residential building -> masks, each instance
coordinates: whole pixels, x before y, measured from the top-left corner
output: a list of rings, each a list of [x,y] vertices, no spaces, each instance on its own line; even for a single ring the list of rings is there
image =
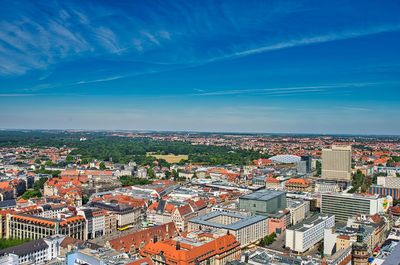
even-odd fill
[[[160,200],[160,201],[152,203],[147,209],[146,212],[147,222],[152,225],[158,225],[170,222],[172,221],[172,213],[175,209],[175,205],[171,204],[164,200]]]
[[[190,204],[187,204],[182,206],[175,208],[173,212],[172,213],[172,220],[175,224],[176,228],[180,231],[185,231],[187,230],[187,226],[188,220],[196,216],[197,216],[197,214],[191,206]]]
[[[286,230],[286,235],[285,246],[298,253],[303,253],[313,247],[324,238],[324,229],[334,227],[335,223],[335,216],[331,215],[321,214],[316,215],[307,219],[300,223]]]
[[[249,211],[255,214],[266,215],[275,213],[281,210],[284,210],[287,206],[286,193],[281,191],[272,190],[268,190],[264,189],[265,190],[260,190],[250,194],[245,195],[239,198],[239,208],[245,210]]]
[[[325,179],[341,180],[346,181],[351,181],[352,177],[351,175],[352,155],[352,151],[351,146],[339,146],[333,145],[331,149],[322,149],[322,178]]]
[[[213,211],[213,212],[193,218],[188,221],[188,231],[195,231],[209,229],[215,229],[223,232],[224,233],[229,233],[235,236],[238,241],[244,246],[257,241],[267,235],[268,235],[268,217],[260,215],[245,215],[238,213],[229,212]]]
[[[112,213],[111,212],[107,212],[104,219],[105,224],[104,227],[104,235],[107,236],[111,235],[112,234],[116,231],[117,227],[117,220],[116,216]]]

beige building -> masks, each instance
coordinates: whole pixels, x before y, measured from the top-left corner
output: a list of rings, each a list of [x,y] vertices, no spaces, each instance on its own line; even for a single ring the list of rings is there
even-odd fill
[[[86,228],[84,216],[73,216],[60,219],[50,219],[31,215],[19,214],[8,214],[6,222],[7,225],[6,238],[23,239],[38,239],[58,234],[72,237],[78,239],[84,240],[86,235]]]
[[[339,146],[333,145],[331,149],[322,149],[322,179],[344,180],[351,181],[351,146]]]
[[[351,173],[352,155],[352,151],[351,146],[339,146],[333,145],[331,149],[322,149],[322,178],[325,179],[351,181],[352,178]]]
[[[290,212],[290,225],[295,225],[298,223],[302,222],[310,211],[310,202],[305,200],[304,201],[300,200],[296,200],[288,198],[288,209]]]
[[[109,212],[109,213],[105,215],[105,228],[104,232],[106,236],[107,236],[115,232],[117,228],[117,220],[115,215]]]

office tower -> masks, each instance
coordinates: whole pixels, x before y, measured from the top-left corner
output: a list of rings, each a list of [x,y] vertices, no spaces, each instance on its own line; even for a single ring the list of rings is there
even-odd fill
[[[297,170],[299,174],[306,174],[311,172],[312,170],[312,160],[311,156],[301,156],[301,160],[297,163]]]
[[[351,146],[337,146],[333,145],[331,149],[322,149],[322,179],[329,179],[347,181],[351,181],[352,178],[351,173],[351,159],[352,153]]]

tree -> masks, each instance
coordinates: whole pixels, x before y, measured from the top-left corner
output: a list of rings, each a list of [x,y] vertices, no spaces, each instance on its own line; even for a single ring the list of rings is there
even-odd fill
[[[322,165],[320,161],[316,161],[316,174],[317,176],[321,176],[321,170],[322,172],[321,168],[322,170]]]
[[[365,182],[365,175],[360,171],[362,170],[357,170],[357,172],[353,175],[353,179],[352,184],[354,191],[356,191],[361,188],[361,191],[364,192],[368,189],[372,182],[371,180]]]
[[[15,246],[20,245],[29,241],[29,239],[15,239],[11,238],[9,239],[1,238],[0,241],[0,249],[3,249]]]
[[[39,191],[43,189],[44,187],[44,185],[47,180],[47,178],[41,177],[40,179],[34,182],[33,187],[34,190]]]
[[[131,176],[122,176],[120,177],[119,178],[120,183],[121,181],[122,186],[127,186],[142,185],[146,185],[151,183],[151,181],[147,179],[144,179]]]
[[[151,179],[156,177],[154,170],[152,168],[148,168],[147,171],[148,178],[152,178]]]
[[[74,161],[73,156],[69,155],[67,155],[66,160],[66,162],[70,163]]]
[[[99,165],[99,169],[101,170],[105,170],[106,168],[104,161],[103,163],[102,161]]]
[[[82,198],[82,204],[84,205],[88,203],[89,201],[89,197],[84,195]]]
[[[272,234],[266,236],[262,239],[261,239],[259,244],[260,246],[264,246],[272,244],[275,240],[276,237],[276,233],[275,232],[271,233]]]
[[[30,190],[25,191],[25,192],[21,197],[22,199],[26,199],[26,200],[31,198],[38,197],[38,198],[43,196],[42,195],[40,191],[38,190],[33,189],[32,191],[32,189]]]

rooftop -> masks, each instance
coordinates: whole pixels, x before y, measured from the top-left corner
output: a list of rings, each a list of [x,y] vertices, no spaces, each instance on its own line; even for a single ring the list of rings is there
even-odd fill
[[[242,196],[240,199],[255,200],[260,200],[267,201],[279,196],[280,196],[286,193],[285,192],[274,190],[269,190],[263,189],[265,190],[260,190],[253,193]]]
[[[213,212],[190,219],[189,222],[217,228],[225,229],[230,230],[238,230],[261,221],[268,219],[268,216],[254,215],[250,216],[244,215],[237,213],[231,212],[227,212],[213,211]],[[223,224],[209,220],[220,216],[228,216],[240,219],[239,220],[230,224]]]
[[[310,228],[315,226],[325,221],[329,218],[333,216],[334,215],[322,214],[317,214],[307,219],[302,222],[295,225],[287,229],[289,230],[293,230],[297,231],[302,232],[309,230]]]

